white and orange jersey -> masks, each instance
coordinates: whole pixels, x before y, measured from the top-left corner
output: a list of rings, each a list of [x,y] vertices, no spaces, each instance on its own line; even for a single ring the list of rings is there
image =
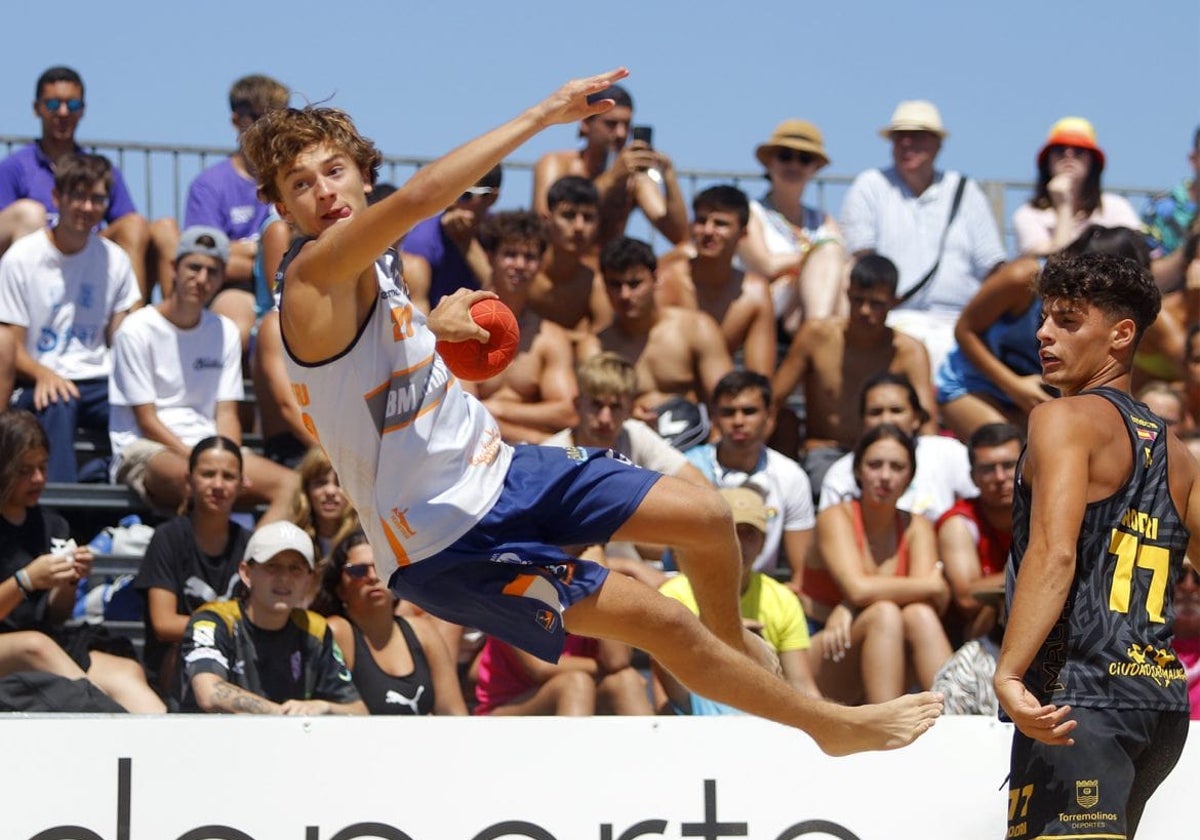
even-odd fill
[[[337,356],[312,365],[296,360],[284,340],[287,367],[306,427],[319,439],[357,511],[375,554],[378,573],[385,582],[396,567],[424,559],[446,548],[482,519],[499,497],[513,450],[501,441],[499,426],[482,404],[465,391],[435,351],[436,336],[427,328],[425,316],[413,306],[400,275],[396,255],[390,251],[376,263],[380,296],[350,346]]]

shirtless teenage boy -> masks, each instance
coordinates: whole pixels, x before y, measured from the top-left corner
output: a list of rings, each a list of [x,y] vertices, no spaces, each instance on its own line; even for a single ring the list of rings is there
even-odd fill
[[[552,434],[575,423],[577,418],[573,403],[577,393],[570,337],[562,327],[543,318],[526,305],[529,286],[539,267],[546,244],[543,224],[535,213],[517,211],[498,214],[485,219],[479,231],[480,242],[490,261],[492,289],[517,318],[520,331],[520,345],[516,356],[507,368],[498,375],[475,386],[475,392],[499,424],[503,439],[510,443],[539,443]]]
[[[931,413],[934,405],[928,354],[921,342],[886,326],[886,316],[896,302],[897,271],[889,259],[876,255],[865,255],[852,268],[849,284],[850,315],[846,318],[824,319],[803,323],[772,381],[777,405],[802,382],[806,403],[805,466],[815,487],[819,487],[823,473],[830,463],[853,449],[862,433],[858,405],[860,385],[875,374],[886,372],[904,374],[911,380],[927,412]]]
[[[553,183],[547,195],[548,212],[542,215],[547,220],[549,243],[541,268],[530,285],[528,305],[539,314],[571,331],[574,338],[603,329],[611,321],[612,311],[595,265],[594,253],[599,227],[599,194],[593,182],[579,176],[566,176]]]
[[[713,317],[720,325],[729,352],[735,356],[741,353],[745,367],[769,377],[774,373],[776,364],[776,341],[773,305],[769,283],[763,277],[734,267],[733,259],[746,232],[750,216],[749,200],[734,186],[719,185],[702,190],[693,201],[692,241],[668,254],[660,263],[658,295],[659,304],[697,308]]]
[[[687,236],[686,206],[670,158],[652,148],[648,142],[638,139],[629,141],[633,110],[633,99],[623,87],[615,85],[593,97],[593,102],[603,98],[613,99],[615,106],[602,114],[582,120],[578,132],[585,141],[583,149],[551,152],[539,159],[534,170],[534,209],[544,214],[548,211],[546,196],[549,186],[565,175],[579,175],[594,182],[600,194],[601,224],[596,248],[600,248],[624,234],[628,218],[636,205],[656,229],[673,244],[684,241]]]
[[[648,244],[639,240],[624,237],[607,245],[601,255],[601,271],[614,314],[613,324],[595,336],[586,338],[579,344],[579,357],[581,361],[602,350],[615,352],[636,365],[640,392],[633,411],[635,417],[651,423],[657,418],[657,408],[675,395],[698,405],[707,402],[717,381],[733,367],[718,324],[707,314],[673,306],[661,307],[655,300],[657,258]]]

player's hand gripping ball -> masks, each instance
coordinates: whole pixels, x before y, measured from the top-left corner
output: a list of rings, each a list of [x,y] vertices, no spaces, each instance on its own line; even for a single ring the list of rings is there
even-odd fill
[[[470,313],[475,323],[488,331],[490,338],[486,343],[472,339],[456,342],[438,340],[435,347],[451,372],[460,379],[475,382],[487,380],[499,374],[510,364],[517,352],[519,344],[519,330],[516,318],[510,309],[497,299],[483,299],[472,305]]]

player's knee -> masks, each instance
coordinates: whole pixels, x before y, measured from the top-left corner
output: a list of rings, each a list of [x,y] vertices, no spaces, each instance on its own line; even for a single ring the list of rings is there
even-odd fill
[[[713,545],[714,541],[734,532],[732,513],[727,502],[715,489],[696,487],[692,498],[687,500],[688,508],[694,512],[694,516],[699,526],[691,530],[694,542],[707,546]]]

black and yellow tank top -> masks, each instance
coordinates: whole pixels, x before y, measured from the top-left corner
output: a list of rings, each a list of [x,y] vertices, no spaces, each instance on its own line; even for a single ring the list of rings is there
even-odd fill
[[[1127,394],[1109,387],[1084,392],[1108,399],[1123,417],[1134,456],[1130,479],[1110,497],[1087,505],[1077,545],[1075,577],[1063,611],[1025,675],[1026,686],[1043,702],[1101,708],[1131,708],[1188,711],[1185,671],[1173,649],[1174,587],[1181,575],[1189,533],[1169,493],[1166,423]],[[1011,601],[1017,571],[1029,542],[1031,491],[1018,470],[1014,506],[1012,551],[1007,573],[1007,593]]]

